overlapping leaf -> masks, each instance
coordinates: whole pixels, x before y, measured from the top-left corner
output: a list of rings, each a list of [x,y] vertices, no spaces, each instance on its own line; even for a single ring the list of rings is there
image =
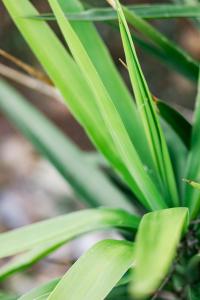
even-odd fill
[[[62,243],[70,240],[86,232],[114,227],[125,228],[133,230],[137,228],[139,222],[138,218],[121,210],[107,209],[92,209],[90,210],[86,210],[58,217],[37,223],[4,233],[0,233],[0,258],[1,258],[17,254],[34,248],[35,247],[43,245],[47,243],[56,242]]]
[[[105,240],[98,243],[93,247],[76,262],[61,280],[47,299],[50,300],[63,300],[67,299],[76,300],[86,300],[90,299],[95,300],[103,300],[109,293],[125,273],[134,263],[134,257],[133,244],[125,241]]]
[[[159,192],[151,180],[147,175],[137,153],[130,140],[129,136],[119,115],[106,89],[88,55],[75,32],[66,18],[57,0],[50,0],[49,3],[53,10],[57,18],[57,21],[72,53],[83,75],[94,94],[96,103],[111,137],[116,148],[116,151],[126,167],[135,182],[136,187],[138,188],[143,195],[142,204],[148,208],[153,209],[165,206],[165,204]]]
[[[168,151],[164,135],[162,131],[156,111],[156,108],[151,94],[149,90],[140,66],[135,49],[128,26],[121,7],[118,1],[117,4],[117,9],[119,16],[121,34],[125,52],[128,69],[138,108],[139,113],[145,129],[146,135],[149,145],[150,150],[154,161],[156,170],[160,177],[162,182],[165,186],[165,190],[171,192],[168,196],[168,202],[171,206],[171,199],[174,205],[178,205],[178,198],[174,176]]]

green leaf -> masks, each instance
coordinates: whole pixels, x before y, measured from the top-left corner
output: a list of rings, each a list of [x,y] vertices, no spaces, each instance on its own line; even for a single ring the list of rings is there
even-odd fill
[[[34,248],[24,254],[19,255],[10,260],[9,261],[9,262],[0,267],[0,281],[2,281],[6,279],[16,273],[21,272],[29,268],[36,263],[53,252],[55,251],[66,243],[65,237],[62,235],[58,238],[53,239],[53,241],[49,242],[41,242],[38,247]]]
[[[0,300],[17,300],[18,298],[18,297],[10,295],[11,294],[7,294],[5,293],[0,291]]]
[[[122,193],[116,189],[101,171],[91,163],[86,160],[83,153],[57,128],[44,116],[30,104],[16,91],[3,81],[0,81],[0,110],[12,121],[43,155],[47,157],[50,161],[62,175],[71,185],[84,202],[92,206],[106,206],[122,208],[126,210],[133,211],[133,209],[131,205]]]
[[[82,75],[79,68],[67,52],[62,44],[55,35],[48,25],[44,22],[37,22],[32,20],[28,20],[22,17],[28,15],[39,15],[37,11],[31,3],[27,0],[21,0],[17,3],[11,0],[3,0],[3,2],[20,31],[44,68],[50,77],[62,94],[68,106],[74,115],[86,130],[92,141],[95,145],[111,163],[114,168],[120,173],[123,178],[133,190],[136,195],[144,202],[144,197],[142,193],[136,185],[134,180],[126,167],[117,153],[111,136],[96,104],[94,100],[95,95],[94,94]],[[140,130],[132,118],[133,126],[135,125],[135,131]]]
[[[138,217],[136,217],[121,210],[107,209],[92,209],[73,213],[37,223],[4,233],[0,233],[0,242],[1,246],[0,251],[0,258],[1,258],[17,254],[21,252],[29,250],[37,246],[40,246],[50,242],[66,242],[82,234],[92,231],[114,227],[125,228],[133,230],[137,228],[139,221]]]
[[[161,116],[168,124],[168,125],[172,127],[174,131],[179,137],[183,143],[186,147],[188,150],[190,147],[191,138],[192,130],[192,125],[176,110],[164,102],[160,100],[156,100],[156,104],[158,108],[158,112]]]
[[[200,17],[200,5],[185,5],[159,4],[150,4],[152,5],[146,4],[139,5],[135,4],[137,5],[132,5],[126,6],[129,10],[134,12],[140,17],[146,19],[158,19],[190,17]],[[68,6],[64,11],[66,16],[69,20],[78,21],[104,21],[117,20],[117,14],[114,9],[105,7],[106,8],[93,8],[88,10],[77,12],[70,12]],[[40,16],[35,19],[51,20],[55,20],[55,16],[50,13],[45,13]],[[32,15],[31,18],[35,18]]]
[[[126,18],[129,23],[146,37],[161,50],[164,55],[169,58],[168,63],[172,65],[175,65],[178,70],[184,75],[190,79],[196,82],[198,79],[198,70],[199,62],[195,61],[189,54],[177,46],[161,33],[157,30],[151,25],[143,19],[141,18],[132,11],[128,10],[126,7],[122,7]]]
[[[199,77],[198,90],[195,109],[193,127],[192,134],[191,147],[188,159],[186,170],[184,177],[193,181],[195,181],[199,182],[200,180],[200,167],[199,160],[200,138],[200,134],[199,136],[200,128],[200,75]],[[192,219],[196,217],[199,213],[200,209],[200,191],[196,190],[194,190],[191,186],[187,185],[185,185],[184,204],[189,207]]]
[[[133,104],[133,100],[125,85],[122,81],[109,53],[105,45],[97,31],[94,25],[90,22],[71,22],[71,25],[78,36],[85,49],[101,78],[106,88],[122,119],[131,139],[135,146],[142,159],[147,166],[152,167],[152,161],[150,161],[150,156],[147,150],[146,144],[144,140],[140,138],[142,129],[135,106]],[[63,11],[72,12],[78,12],[80,13],[84,11],[84,7],[79,0],[59,0],[59,3]],[[133,130],[133,124],[139,130]]]
[[[156,108],[152,97],[142,71],[131,36],[123,11],[118,1],[117,2],[117,9],[119,17],[120,29],[129,73],[138,108],[138,110],[142,120],[149,146],[155,165],[156,170],[159,175],[162,182],[165,186],[165,190],[169,191],[168,200],[168,204],[178,205],[178,196],[176,187],[175,180],[169,155],[167,147],[165,138],[162,131],[156,111]]]
[[[57,17],[57,21],[63,34],[74,57],[81,70],[84,77],[90,86],[95,96],[95,100],[107,128],[111,136],[111,138],[115,146],[116,151],[126,167],[135,183],[134,185],[142,194],[142,200],[139,193],[140,200],[147,209],[154,209],[160,207],[167,207],[163,201],[162,197],[156,187],[146,173],[137,152],[131,142],[128,134],[124,126],[123,122],[106,89],[88,55],[75,32],[66,18],[57,0],[49,0],[49,3],[54,12]]]
[[[135,257],[136,263],[133,275],[133,281],[131,287],[132,294],[138,299],[143,299],[155,292],[168,272],[173,260],[182,235],[185,231],[188,224],[188,208],[171,208],[146,214],[141,221],[136,239],[135,250]]]
[[[35,300],[39,298],[40,299],[39,297],[46,297],[45,299],[47,298],[59,282],[60,281],[60,277],[59,279],[55,279],[34,289],[30,291],[24,295],[19,298],[18,300],[30,300],[34,299]],[[119,281],[116,286],[106,299],[110,300],[113,299],[118,299],[122,300],[122,299],[118,297],[125,295],[128,297],[127,285],[126,285],[130,280],[130,273],[129,275],[124,277],[120,280]]]
[[[133,244],[125,241],[105,240],[98,243],[93,247],[76,262],[58,284],[47,300],[63,300],[67,299],[74,300],[86,300],[90,299],[95,300],[103,300],[109,293],[129,268],[133,265],[134,257]]]

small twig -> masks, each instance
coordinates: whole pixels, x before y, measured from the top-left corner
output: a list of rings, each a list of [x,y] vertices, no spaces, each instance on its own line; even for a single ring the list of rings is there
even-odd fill
[[[16,82],[25,86],[31,89],[41,93],[49,97],[55,97],[55,98],[60,100],[62,99],[58,91],[54,87],[37,79],[30,77],[32,76],[26,75],[12,68],[6,66],[0,63],[0,75],[1,75]]]
[[[119,57],[119,61],[128,71],[128,67],[126,63],[120,58]]]
[[[47,84],[52,85],[52,83],[50,79],[42,72],[25,63],[16,57],[5,51],[1,49],[0,50],[0,56],[1,56],[12,62],[27,73],[32,76]]]

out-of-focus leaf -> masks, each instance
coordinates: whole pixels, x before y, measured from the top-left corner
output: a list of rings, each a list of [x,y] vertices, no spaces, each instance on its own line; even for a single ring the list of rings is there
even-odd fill
[[[62,175],[71,185],[76,193],[90,206],[112,206],[132,211],[132,206],[119,190],[117,190],[99,169],[85,159],[84,154],[57,128],[44,116],[30,104],[16,91],[3,81],[0,81],[0,109],[30,140],[39,151],[50,160],[50,161]]]
[[[188,224],[188,208],[172,208],[154,212],[145,215],[140,224],[135,246],[135,258],[136,262],[133,274],[133,280],[131,288],[132,294],[138,299],[142,299],[151,295],[159,286],[169,270],[176,252],[179,243],[182,235],[185,231]]]
[[[190,153],[189,154],[188,161],[185,174],[183,177],[190,180],[200,182],[200,165],[199,161],[200,137],[200,87],[200,75],[199,77],[198,90],[195,109],[193,127],[191,145]],[[185,185],[185,191],[184,204],[189,207],[190,212],[191,214],[191,218],[195,218],[199,213],[200,209],[200,191],[196,189],[197,190],[193,189],[190,185]]]
[[[90,299],[95,300],[103,300],[114,287],[123,275],[134,263],[134,257],[133,244],[125,241],[105,240],[98,243],[93,247],[76,262],[61,280],[48,298],[48,300],[63,300],[67,299],[74,300],[86,300]],[[89,270],[88,273],[84,271]]]
[[[95,146],[102,152],[116,170],[120,173],[123,178],[133,190],[136,195],[144,202],[143,187],[141,190],[136,186],[135,181],[131,175],[116,151],[116,148],[110,133],[94,100],[95,96],[94,93],[82,75],[79,68],[50,28],[45,22],[37,22],[32,20],[23,18],[26,15],[39,15],[37,11],[31,3],[27,0],[20,0],[20,2],[16,2],[11,0],[3,0],[3,2],[18,28],[24,37],[34,53],[39,60],[51,79],[62,94],[71,111],[87,132]],[[134,124],[133,122],[135,131],[140,130],[135,122]],[[155,198],[159,199],[159,194]],[[134,123],[134,118],[132,120]]]
[[[0,300],[16,300],[19,298],[17,296],[13,296],[0,291]]]
[[[37,223],[14,230],[3,233],[0,234],[0,258],[1,258],[17,254],[21,252],[29,250],[52,241],[66,242],[79,236],[84,233],[102,229],[113,228],[113,227],[122,228],[133,230],[138,227],[139,219],[133,215],[127,213],[121,210],[107,209],[92,209],[73,213]]]
[[[147,19],[161,19],[172,18],[193,17],[200,17],[200,5],[186,5],[160,4],[153,4],[149,5],[147,4],[139,5],[135,4],[137,5],[133,5],[125,6],[131,11],[132,11],[142,18]],[[70,13],[68,7],[64,11],[66,16],[69,20],[76,21],[104,21],[117,20],[117,14],[114,9],[105,7],[106,8],[93,8],[85,11],[75,12]],[[55,16],[51,13],[44,13],[35,19],[50,20],[55,20]],[[34,15],[29,17],[34,18]]]
[[[118,1],[117,2],[117,9],[119,16],[120,29],[125,52],[128,69],[137,104],[139,113],[145,130],[147,139],[149,146],[155,165],[156,170],[159,175],[162,183],[165,188],[166,196],[169,205],[174,204],[175,206],[178,205],[178,198],[174,175],[164,135],[156,112],[156,108],[151,94],[145,79],[141,68],[139,62],[136,52],[129,29],[122,9]],[[170,191],[168,196],[166,191]]]

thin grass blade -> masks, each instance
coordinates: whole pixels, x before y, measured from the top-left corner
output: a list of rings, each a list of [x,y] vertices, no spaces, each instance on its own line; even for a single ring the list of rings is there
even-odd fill
[[[178,196],[176,187],[175,180],[169,155],[165,138],[160,125],[156,110],[155,104],[152,97],[142,71],[131,36],[124,14],[119,2],[117,2],[117,9],[119,17],[120,27],[121,34],[126,57],[127,64],[130,77],[138,108],[139,113],[145,130],[146,136],[151,154],[154,161],[156,170],[159,175],[162,182],[163,186],[165,186],[165,192],[169,192],[168,199],[168,204],[178,206]]]

